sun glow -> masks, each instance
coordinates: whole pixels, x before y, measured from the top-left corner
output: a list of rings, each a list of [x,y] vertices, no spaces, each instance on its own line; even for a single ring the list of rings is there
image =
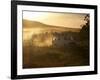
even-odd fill
[[[45,47],[45,46],[47,47],[47,46],[49,47],[49,46],[52,46],[52,40],[53,40],[53,36],[52,35],[49,35],[49,36],[42,36],[43,35],[43,32],[45,34],[44,30],[42,28],[25,28],[23,29],[23,40],[27,44],[27,42],[29,43],[30,41],[33,46],[37,46],[37,47]],[[42,35],[41,35],[42,32]],[[36,36],[35,36],[36,35]],[[35,36],[35,37],[34,37]]]
[[[32,35],[41,33],[42,29],[40,28],[33,28],[35,29],[31,28],[24,28],[23,31],[23,40],[30,40],[32,37]]]
[[[48,36],[42,37],[38,36],[38,38],[33,39],[32,44],[35,46],[42,47],[46,47],[49,46],[47,47],[52,46],[53,42],[52,44],[53,36]]]

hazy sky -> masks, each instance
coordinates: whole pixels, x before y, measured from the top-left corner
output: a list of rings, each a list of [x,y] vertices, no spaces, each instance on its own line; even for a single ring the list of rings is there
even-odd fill
[[[32,20],[32,21],[36,21],[51,25],[60,26],[74,28],[82,28],[79,26],[85,23],[84,18],[86,14],[80,14],[76,13],[78,14],[72,13],[60,13],[46,12],[34,12],[24,11],[23,14],[23,19]]]

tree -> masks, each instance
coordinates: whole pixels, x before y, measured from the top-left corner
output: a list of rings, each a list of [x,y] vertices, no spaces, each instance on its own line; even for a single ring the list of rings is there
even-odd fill
[[[86,22],[83,26],[82,24],[82,29],[80,31],[80,39],[83,40],[89,40],[89,27],[90,25],[89,14],[87,14],[84,19],[85,22],[86,20]]]

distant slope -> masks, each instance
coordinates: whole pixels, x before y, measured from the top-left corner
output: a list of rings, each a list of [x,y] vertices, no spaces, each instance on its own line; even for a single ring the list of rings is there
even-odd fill
[[[79,32],[81,30],[78,28],[71,28],[60,26],[48,25],[40,22],[27,20],[23,20],[23,24],[24,28],[40,28],[49,30],[53,30],[62,31],[66,31]]]

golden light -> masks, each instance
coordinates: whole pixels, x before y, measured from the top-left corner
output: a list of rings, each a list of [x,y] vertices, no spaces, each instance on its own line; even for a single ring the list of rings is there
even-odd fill
[[[32,37],[32,35],[41,33],[42,29],[40,28],[24,28],[23,31],[23,40],[30,40]]]
[[[44,40],[43,38],[42,40],[43,37],[39,37],[34,39],[32,43],[34,46],[42,47],[46,47],[49,46],[47,47],[52,46],[53,42],[52,44],[53,36],[45,36]]]

